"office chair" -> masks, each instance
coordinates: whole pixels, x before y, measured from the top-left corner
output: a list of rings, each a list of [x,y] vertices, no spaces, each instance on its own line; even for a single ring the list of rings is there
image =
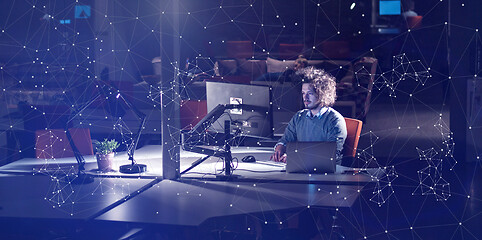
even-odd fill
[[[343,156],[342,165],[349,166],[351,166],[356,158],[356,152],[360,136],[363,123],[361,120],[354,119],[350,118],[345,118],[346,125],[347,129],[347,137],[343,146],[343,151],[342,149]]]
[[[186,130],[191,130],[193,126],[195,126],[207,113],[207,101],[205,100],[182,100],[181,102],[180,109],[180,113],[181,129]]]
[[[64,129],[48,129],[44,130],[35,130],[36,140],[35,146],[36,158],[45,159],[59,158],[68,157],[74,157],[74,154],[68,140]],[[82,155],[93,155],[93,150],[92,143],[90,135],[90,130],[87,128],[70,128],[69,131],[77,148]]]
[[[370,57],[363,57],[353,65],[354,76],[351,83],[347,82],[340,82],[337,86],[337,100],[334,106],[337,107],[351,107],[351,117],[365,121],[370,106],[371,96],[378,64],[378,60]]]
[[[406,18],[407,23],[407,27],[410,29],[414,29],[419,28],[422,26],[422,21],[423,17],[421,16],[411,16]]]
[[[7,130],[7,143],[8,149],[7,158],[7,162],[13,162],[17,156],[20,158],[31,158],[35,157],[35,144],[36,142],[35,131],[41,129],[54,129],[63,128],[67,121],[70,108],[65,105],[32,105],[26,102],[20,102],[17,109],[21,112],[24,125],[23,129],[17,130]],[[14,152],[21,152],[18,155]]]

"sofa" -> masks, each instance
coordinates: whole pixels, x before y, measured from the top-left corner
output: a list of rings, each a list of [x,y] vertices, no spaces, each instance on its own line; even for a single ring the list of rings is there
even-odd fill
[[[236,82],[250,84],[250,83],[257,84],[256,80],[265,73],[283,72],[289,68],[293,68],[295,60],[279,60],[268,57],[266,60],[248,59],[224,59],[216,61],[214,68],[214,73],[216,77],[220,78],[224,81],[231,82]],[[353,66],[351,61],[341,60],[308,60],[308,65],[325,70],[335,76],[338,83],[351,83],[353,78]],[[270,83],[267,85],[275,84],[277,83]]]

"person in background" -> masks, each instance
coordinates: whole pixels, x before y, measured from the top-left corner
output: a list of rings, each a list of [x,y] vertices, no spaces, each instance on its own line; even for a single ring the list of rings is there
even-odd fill
[[[419,15],[414,11],[415,7],[415,4],[413,0],[408,0],[405,5],[404,12],[401,14],[404,19],[407,19],[409,17],[415,17]]]
[[[287,69],[283,72],[278,72],[268,73],[264,74],[256,79],[255,81],[262,81],[279,82],[281,83],[294,81],[293,80],[293,76],[296,75],[296,72],[301,69],[306,68],[308,65],[308,60],[301,55],[300,54],[296,60],[295,60],[293,68],[289,68]]]

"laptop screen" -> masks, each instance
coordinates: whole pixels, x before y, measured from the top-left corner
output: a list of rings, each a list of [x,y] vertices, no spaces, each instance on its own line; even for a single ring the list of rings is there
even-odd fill
[[[336,142],[288,142],[286,148],[287,159],[286,172],[289,173],[334,173],[336,169]]]

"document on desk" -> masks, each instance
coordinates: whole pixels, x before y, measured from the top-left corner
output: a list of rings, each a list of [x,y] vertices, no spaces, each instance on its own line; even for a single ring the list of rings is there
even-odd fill
[[[285,163],[270,161],[259,161],[259,160],[253,163],[239,163],[238,168],[235,170],[243,171],[258,172],[262,173],[271,172],[284,172],[286,168],[286,164]]]
[[[281,162],[269,161],[258,161],[257,163],[259,164],[271,166],[280,167],[285,168],[286,167],[286,163]]]

